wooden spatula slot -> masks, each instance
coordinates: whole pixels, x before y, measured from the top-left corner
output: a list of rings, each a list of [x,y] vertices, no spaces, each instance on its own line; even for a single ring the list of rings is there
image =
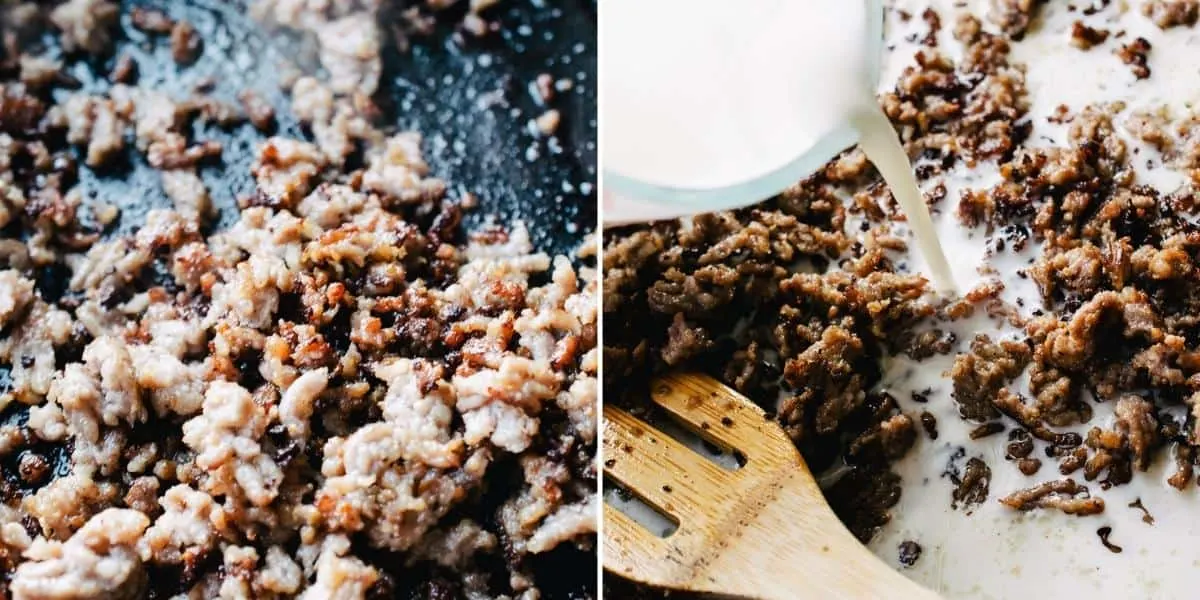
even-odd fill
[[[683,374],[669,374],[654,381],[651,386],[651,399],[679,422],[701,437],[720,448],[740,454],[743,467],[755,460],[753,454],[759,454],[758,460],[771,460],[771,453],[758,453],[765,438],[771,441],[791,444],[782,431],[763,410],[735,391],[710,378]]]
[[[678,528],[679,524],[675,518],[654,507],[639,497],[634,492],[610,478],[606,478],[603,483],[602,497],[605,504],[614,507],[653,534],[661,538],[671,537]]]
[[[937,598],[882,563],[849,533],[836,518],[791,441],[767,414],[740,394],[705,375],[671,374],[651,382],[651,398],[675,419],[711,443],[744,455],[744,466],[735,470],[723,469],[667,434],[622,410],[604,407],[603,454],[605,478],[617,483],[678,523],[678,529],[666,539],[655,535],[606,502],[603,547],[605,568],[637,581],[669,588],[767,598]]]

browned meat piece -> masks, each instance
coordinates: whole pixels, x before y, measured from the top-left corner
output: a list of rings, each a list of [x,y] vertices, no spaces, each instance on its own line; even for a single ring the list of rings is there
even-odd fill
[[[969,512],[972,506],[983,503],[988,498],[991,475],[991,470],[985,462],[978,458],[973,457],[968,460],[961,476],[953,477],[956,486],[952,493],[952,508],[962,507]]]
[[[662,351],[662,359],[669,365],[677,365],[682,364],[712,349],[714,345],[703,328],[688,324],[681,313],[677,313],[668,331],[668,339]]]
[[[922,411],[919,418],[923,428],[931,440],[935,440],[938,438],[937,421],[935,416],[927,411]]]
[[[27,485],[33,486],[44,482],[51,470],[51,466],[48,460],[43,456],[39,454],[31,452],[25,452],[20,455],[18,465],[18,474],[22,481]]]
[[[853,441],[847,451],[847,457],[854,461],[862,461],[895,460],[905,455],[915,442],[917,433],[911,418],[904,414],[895,414],[869,429]]]
[[[536,131],[540,136],[545,137],[553,136],[557,132],[561,119],[561,115],[559,111],[555,109],[551,109],[542,114],[534,120],[534,127]]]
[[[171,33],[175,25],[175,21],[169,17],[166,13],[158,9],[143,7],[135,7],[131,12],[130,16],[132,25],[137,29],[144,32],[163,35]]]
[[[794,358],[788,360],[784,369],[785,380],[793,389],[800,390],[799,394],[781,405],[781,415],[789,425],[798,425],[804,417],[803,410],[810,402],[819,402],[816,412],[816,430],[821,433],[832,433],[839,427],[841,420],[859,408],[863,401],[864,384],[860,375],[855,373],[854,363],[862,356],[864,350],[863,341],[847,330],[836,326],[832,326],[821,332],[821,338]]]
[[[1002,29],[1005,34],[1014,39],[1018,40],[1023,38],[1039,7],[1046,0],[990,0],[990,10],[987,17]]]
[[[1135,275],[1143,275],[1152,280],[1162,281],[1177,279],[1190,279],[1195,268],[1190,255],[1186,249],[1178,247],[1158,249],[1148,246],[1142,246],[1136,250],[1129,256],[1130,266]]]
[[[747,390],[757,386],[760,382],[765,370],[762,365],[759,345],[752,342],[749,346],[735,352],[732,359],[726,366],[724,380],[740,391]]]
[[[978,421],[986,420],[999,415],[992,403],[1002,388],[1021,373],[1030,360],[1031,354],[1025,343],[1010,341],[993,342],[987,336],[981,334],[972,341],[970,353],[959,354],[949,374],[954,384],[953,396],[958,404],[960,414],[965,418]]]
[[[42,89],[54,83],[71,84],[77,83],[72,78],[61,71],[62,65],[59,61],[25,54],[20,57],[19,62],[21,83],[32,89]]]
[[[278,138],[270,138],[260,147],[254,171],[259,187],[259,194],[267,199],[272,205],[289,206],[297,202],[311,191],[313,179],[326,164],[324,156],[316,147],[309,143]]]
[[[1083,370],[1096,351],[1097,338],[1102,334],[1128,338],[1154,334],[1161,326],[1160,321],[1148,299],[1143,293],[1131,288],[1127,288],[1120,293],[1107,291],[1098,294],[1077,309],[1069,321],[1052,323],[1044,319],[1032,321],[1027,330],[1039,345],[1039,360],[1050,366],[1070,371]]]
[[[147,154],[147,160],[151,165],[161,169],[168,170],[184,169],[195,167],[203,162],[220,157],[223,151],[223,147],[219,142],[211,141],[205,141],[186,147],[182,145],[182,138],[173,138],[168,141],[151,145]]]
[[[1108,282],[1104,255],[1098,247],[1089,244],[1070,249],[1064,252],[1051,249],[1041,256],[1028,271],[1031,277],[1037,284],[1044,300],[1050,303],[1060,291],[1083,297],[1091,296],[1104,287]]]
[[[976,306],[982,304],[987,305],[990,301],[997,300],[999,295],[1004,289],[1004,285],[1001,281],[994,279],[980,283],[970,290],[959,300],[952,303],[944,309],[946,316],[953,320],[967,318],[974,314]]]
[[[1098,514],[1104,511],[1104,503],[1102,499],[1089,496],[1087,487],[1076,483],[1073,479],[1050,481],[1011,494],[1000,499],[1001,503],[1016,510],[1025,511],[1041,508],[1051,508],[1060,510],[1067,514],[1080,515],[1080,516]]]
[[[147,517],[134,510],[112,508],[98,515],[67,541],[34,546],[26,555],[29,560],[19,566],[12,575],[11,588],[14,598],[25,599],[110,598],[130,598],[142,596],[147,587],[147,575],[136,550],[137,540],[148,525]]]
[[[166,194],[173,202],[176,210],[182,218],[200,225],[204,224],[211,215],[213,211],[207,188],[195,172],[184,170],[176,169],[174,170],[164,170],[161,177],[163,189]]]
[[[1194,26],[1200,16],[1200,0],[1150,0],[1142,4],[1142,13],[1150,19],[1159,27],[1163,29],[1179,26]]]
[[[200,35],[192,24],[184,19],[175,23],[170,32],[170,41],[172,56],[176,63],[182,65],[190,65],[198,59],[203,50],[203,41]]]
[[[1117,56],[1127,65],[1130,65],[1132,73],[1139,79],[1147,79],[1150,75],[1151,71],[1148,65],[1148,57],[1149,53],[1152,48],[1150,42],[1143,38],[1139,37],[1131,42],[1123,45],[1116,51]]]
[[[858,467],[843,476],[824,492],[835,512],[857,538],[864,541],[869,540],[878,529],[890,521],[889,509],[899,500],[901,490],[899,477],[889,471],[875,471]]]
[[[549,73],[542,73],[536,77],[533,85],[538,95],[538,100],[543,104],[548,104],[554,97],[556,91],[553,78]]]
[[[46,107],[40,99],[29,93],[23,84],[12,84],[4,85],[0,84],[0,132],[12,135],[21,135],[34,131],[46,112]]]
[[[93,167],[107,164],[125,148],[125,133],[128,123],[127,107],[110,99],[78,94],[70,97],[64,105],[60,105],[61,113],[67,127],[67,140],[73,144],[87,145],[85,163]]]
[[[1144,472],[1149,466],[1153,451],[1159,443],[1158,434],[1159,422],[1152,403],[1138,396],[1127,395],[1118,400],[1115,409],[1116,429],[1122,437],[1122,445],[1132,454],[1135,466]]]
[[[1195,450],[1194,446],[1182,445],[1177,445],[1174,451],[1175,471],[1167,480],[1169,484],[1180,491],[1184,490],[1193,479],[1195,463],[1197,454]]]
[[[132,84],[136,79],[138,75],[138,66],[136,61],[132,55],[126,53],[121,55],[114,64],[113,68],[109,74],[109,80],[115,83]]]
[[[1033,440],[1028,431],[1021,429],[1015,429],[1009,432],[1008,438],[1010,443],[1006,447],[1006,454],[1005,458],[1010,460],[1015,459],[1026,458],[1033,452],[1034,446]]]
[[[1015,420],[1022,426],[1028,429],[1031,434],[1035,437],[1049,441],[1053,437],[1041,423],[1041,416],[1036,406],[1031,406],[1027,404],[1022,396],[1013,392],[1006,388],[1000,388],[993,403],[1002,414]]]
[[[380,33],[375,17],[365,12],[350,15],[319,24],[312,28],[316,35],[320,48],[320,58],[322,65],[330,74],[330,86],[336,93],[347,94],[360,93],[368,97],[375,92],[382,69],[380,54]]]
[[[1027,476],[1031,476],[1037,473],[1043,462],[1037,458],[1022,458],[1017,461],[1018,470],[1023,474]]]
[[[157,517],[162,511],[158,504],[158,495],[160,483],[158,478],[153,476],[144,476],[136,479],[130,484],[129,489],[123,499],[125,506],[138,511],[152,518]]]
[[[1070,376],[1055,368],[1045,366],[1041,360],[1036,360],[1030,371],[1030,391],[1035,395],[1038,413],[1045,422],[1054,426],[1065,426],[1090,420],[1092,413],[1091,408],[1079,398],[1079,387]],[[1041,355],[1035,353],[1035,358]]]
[[[921,38],[921,43],[926,46],[934,48],[937,44],[937,35],[940,31],[942,26],[940,16],[936,11],[931,8],[927,8],[922,12],[921,17],[928,27],[928,30],[925,36]]]
[[[256,92],[248,89],[241,92],[238,97],[249,120],[260,131],[269,133],[275,122],[275,111],[272,105]]]
[[[1059,472],[1063,475],[1068,475],[1085,466],[1088,461],[1088,449],[1085,447],[1077,447],[1061,458],[1059,465]],[[1092,479],[1094,476],[1087,478]]]
[[[932,329],[909,335],[903,336],[897,345],[900,351],[914,359],[921,360],[936,355],[949,353],[953,348],[957,338],[953,332],[945,332],[939,329]]]
[[[998,434],[1003,432],[1005,428],[1003,424],[995,421],[986,423],[975,428],[969,432],[968,437],[973,440],[981,439],[993,435]]]
[[[1075,21],[1072,27],[1071,36],[1071,44],[1076,47],[1082,50],[1087,50],[1097,45],[1104,43],[1108,38],[1110,33],[1108,30],[1093,28],[1086,25],[1079,21]]]
[[[1126,130],[1135,137],[1149,144],[1160,152],[1169,152],[1175,147],[1175,136],[1170,127],[1170,116],[1164,108],[1159,110],[1141,110],[1133,112],[1130,116],[1125,125]]]
[[[112,44],[112,29],[118,24],[119,8],[116,3],[105,0],[68,0],[54,8],[50,14],[50,21],[61,33],[62,45],[67,52],[83,51],[92,54],[101,54],[108,51]]]

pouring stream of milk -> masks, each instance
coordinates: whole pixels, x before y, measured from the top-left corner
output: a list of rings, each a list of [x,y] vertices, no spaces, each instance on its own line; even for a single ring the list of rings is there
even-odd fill
[[[711,0],[606,0],[601,16],[602,157],[605,171],[662,189],[679,190],[717,190],[744,185],[791,165],[808,153],[827,151],[812,162],[812,170],[844,148],[821,143],[842,133],[848,143],[854,138],[882,175],[905,214],[937,288],[953,292],[953,279],[905,153],[873,95],[875,73],[871,66],[882,51],[880,38],[870,25],[880,2],[867,0],[752,0],[736,3]],[[650,197],[623,197],[605,204],[605,221],[616,222],[684,215],[734,206],[665,201]],[[768,190],[741,203],[760,201],[783,188]]]
[[[927,206],[918,185],[908,158],[889,120],[880,110],[872,110],[861,115],[855,119],[855,125],[860,134],[859,147],[881,174],[907,218],[909,226],[921,253],[928,264],[934,284],[943,292],[952,293],[954,289],[954,280]]]

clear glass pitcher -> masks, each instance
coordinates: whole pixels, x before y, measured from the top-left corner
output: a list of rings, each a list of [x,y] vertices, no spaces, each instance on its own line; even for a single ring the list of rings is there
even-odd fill
[[[778,193],[817,170],[838,154],[858,142],[859,135],[850,118],[844,123],[833,127],[787,164],[741,182],[717,187],[693,188],[671,186],[648,182],[619,172],[604,161],[602,173],[602,212],[605,225],[618,225],[742,207],[756,203]],[[883,50],[883,9],[881,0],[858,0],[866,3],[866,40],[873,40],[876,45],[862,55],[867,64],[861,71],[867,75],[862,83],[866,97],[871,97],[878,81]],[[803,2],[851,2],[856,0],[789,0]],[[671,33],[663,33],[664,43],[668,43]],[[820,90],[820,82],[810,82],[815,90]],[[712,0],[695,0],[702,3]]]

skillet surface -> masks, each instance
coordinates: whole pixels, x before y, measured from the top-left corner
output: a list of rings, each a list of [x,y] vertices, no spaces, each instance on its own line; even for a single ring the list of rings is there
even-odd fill
[[[480,206],[466,215],[468,230],[493,217],[502,224],[518,218],[528,226],[536,248],[551,253],[571,253],[596,222],[596,107],[595,0],[572,0],[551,6],[542,0],[515,0],[502,5],[488,17],[499,22],[500,30],[481,40],[469,39],[461,45],[451,41],[456,14],[448,14],[430,39],[415,39],[407,53],[385,48],[385,71],[376,100],[385,114],[384,123],[424,134],[424,154],[435,174],[449,182],[451,198],[474,192]],[[122,1],[121,35],[115,53],[99,64],[72,63],[68,72],[82,82],[84,91],[99,92],[111,86],[104,77],[119,54],[129,53],[138,61],[138,85],[164,91],[178,99],[189,97],[198,83],[211,82],[211,96],[236,104],[239,91],[254,88],[276,108],[279,135],[308,138],[290,111],[288,98],[280,89],[281,65],[286,59],[305,68],[316,64],[314,49],[280,32],[267,32],[245,14],[244,2],[212,0],[169,2],[161,0]],[[98,173],[81,167],[80,178],[86,197],[120,206],[120,220],[108,233],[124,235],[140,226],[148,209],[171,206],[158,184],[159,174],[132,150],[126,166]],[[220,215],[214,226],[226,227],[237,220],[236,197],[254,189],[249,170],[255,147],[265,136],[246,123],[227,130],[198,123],[195,138],[220,141],[224,146],[222,163],[200,170]],[[167,37],[146,35],[131,27],[129,13],[134,6],[152,6],[192,23],[204,38],[204,54],[191,66],[179,67],[172,61]],[[574,87],[542,107],[530,92],[530,83],[541,73],[573,80]],[[530,133],[528,122],[552,106],[564,116],[557,136],[542,140]]]
[[[596,103],[596,1],[509,0],[487,16],[501,27],[485,39],[456,44],[450,38],[459,15],[447,14],[436,35],[415,41],[407,53],[385,48],[385,73],[375,100],[384,111],[386,124],[424,134],[424,156],[435,174],[448,182],[451,199],[472,192],[479,206],[465,215],[468,231],[493,219],[500,224],[523,220],[537,249],[553,254],[572,254],[596,223]],[[245,3],[238,0],[124,0],[115,53],[101,59],[65,60],[65,71],[80,82],[80,90],[99,94],[111,86],[106,77],[119,55],[130,54],[138,64],[137,85],[166,92],[175,99],[189,98],[200,83],[211,82],[210,96],[236,105],[238,92],[252,88],[276,108],[277,135],[311,139],[289,110],[290,101],[280,88],[284,60],[306,68],[316,64],[314,49],[282,33],[268,32],[245,14]],[[148,210],[173,206],[160,187],[160,174],[132,147],[125,159],[96,172],[80,164],[79,177],[85,205],[100,201],[120,207],[119,220],[103,230],[105,236],[126,235],[142,227]],[[192,139],[218,141],[223,144],[222,162],[199,169],[219,213],[211,227],[225,228],[238,220],[237,197],[255,189],[250,170],[255,148],[266,136],[247,123],[227,129],[196,123]],[[594,553],[567,546],[539,556],[534,567],[547,598],[590,598],[595,596],[596,564]],[[136,6],[154,7],[192,23],[204,39],[204,52],[194,64],[182,68],[173,63],[167,36],[148,36],[131,27],[130,12]],[[541,73],[573,80],[574,86],[543,107],[530,92],[530,83]],[[40,292],[49,299],[62,296],[71,271],[57,263],[35,273]],[[564,118],[555,138],[538,139],[526,125],[548,108],[557,108]],[[57,477],[68,463],[65,447],[40,448],[54,462]],[[28,413],[21,406],[0,412],[0,423],[23,423]],[[45,35],[46,57],[63,58],[54,34]],[[7,366],[0,364],[0,392],[10,385]],[[100,230],[85,208],[79,217],[92,230]],[[0,472],[15,473],[14,464],[5,460]],[[53,93],[65,96],[79,90],[59,89]]]

